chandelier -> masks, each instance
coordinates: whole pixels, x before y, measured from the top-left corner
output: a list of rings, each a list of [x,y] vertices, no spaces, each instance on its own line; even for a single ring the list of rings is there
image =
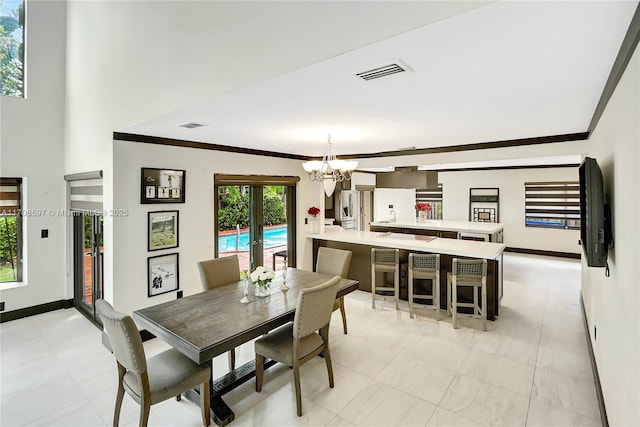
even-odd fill
[[[357,166],[358,162],[354,160],[339,160],[333,152],[331,140],[331,136],[329,133],[328,138],[328,145],[327,150],[322,160],[305,161],[302,165],[304,169],[309,175],[309,179],[313,181],[323,182],[325,193],[329,198],[333,193],[337,182],[351,179],[351,175]]]

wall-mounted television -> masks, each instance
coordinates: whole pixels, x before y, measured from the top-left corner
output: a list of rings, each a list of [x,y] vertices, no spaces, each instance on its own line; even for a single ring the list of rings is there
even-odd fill
[[[587,156],[579,167],[581,244],[587,264],[591,267],[607,267],[607,256],[610,240],[610,226],[609,209],[605,200],[603,180],[601,170],[596,160]]]

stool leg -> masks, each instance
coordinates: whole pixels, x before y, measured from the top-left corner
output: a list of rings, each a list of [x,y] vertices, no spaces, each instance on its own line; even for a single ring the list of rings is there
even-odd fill
[[[487,331],[487,298],[486,285],[483,281],[483,284],[481,288],[482,290],[482,327],[483,331]]]
[[[478,295],[478,289],[474,287],[473,289],[474,301],[474,309],[473,307],[474,313],[474,318],[478,318],[480,314],[479,310]]]
[[[399,265],[396,265],[396,269],[394,273],[394,292],[395,300],[396,310],[399,310],[399,269],[400,269]]]
[[[411,320],[414,316],[413,309],[413,285],[414,287],[412,269],[409,269],[408,276],[408,302],[409,306],[410,316]]]
[[[439,277],[437,274],[436,276],[432,281],[433,302],[435,307],[436,315],[437,320],[440,320],[441,317],[440,312],[440,288]]]
[[[375,309],[376,288],[376,278],[375,267],[376,266],[372,265],[372,275],[371,273],[372,281],[371,285],[372,299],[372,309]]]
[[[455,277],[452,281],[452,318],[453,328],[456,329],[458,328],[457,321],[457,285]]]
[[[451,316],[452,313],[451,306],[452,301],[451,296],[451,280],[449,276],[447,276],[447,297],[446,304],[447,316]]]

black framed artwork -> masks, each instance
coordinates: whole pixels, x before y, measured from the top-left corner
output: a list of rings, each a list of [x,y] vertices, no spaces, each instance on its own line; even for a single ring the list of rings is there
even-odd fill
[[[148,212],[148,250],[152,251],[164,249],[177,248],[179,245],[179,211],[174,210],[172,211],[158,211]]]
[[[148,270],[148,297],[150,297],[166,293],[179,289],[179,253],[172,253],[147,258]]]
[[[141,168],[141,204],[164,203],[185,203],[185,186],[186,170],[154,168]]]

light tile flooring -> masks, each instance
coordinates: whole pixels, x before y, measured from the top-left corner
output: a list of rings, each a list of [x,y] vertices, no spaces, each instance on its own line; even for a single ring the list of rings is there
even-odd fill
[[[406,304],[397,312],[390,303],[380,302],[372,311],[369,293],[357,292],[346,297],[349,335],[342,335],[340,314],[335,311],[331,330],[332,354],[336,384],[334,389],[329,389],[324,361],[318,358],[302,367],[303,417],[296,417],[291,370],[279,364],[267,371],[263,391],[256,394],[253,380],[225,396],[237,419],[230,425],[245,426],[327,425],[332,426],[522,426],[600,426],[598,407],[580,309],[580,262],[560,259],[507,254],[504,258],[504,295],[500,319],[489,323],[489,331],[482,333],[478,320],[465,318],[459,330],[452,330],[450,319],[445,316],[439,321],[426,311],[410,320]],[[1,357],[0,362],[0,426],[111,426],[116,384],[115,360],[102,345],[99,331],[74,309],[58,311],[0,324]],[[152,407],[149,424],[153,426],[201,426],[198,408],[184,399],[180,402],[170,400]],[[126,395],[120,425],[135,426],[138,421],[138,406]],[[148,357],[168,347],[155,338],[145,344]],[[237,349],[240,362],[253,358],[252,344]],[[226,354],[214,360],[214,370],[220,374],[227,369]]]

